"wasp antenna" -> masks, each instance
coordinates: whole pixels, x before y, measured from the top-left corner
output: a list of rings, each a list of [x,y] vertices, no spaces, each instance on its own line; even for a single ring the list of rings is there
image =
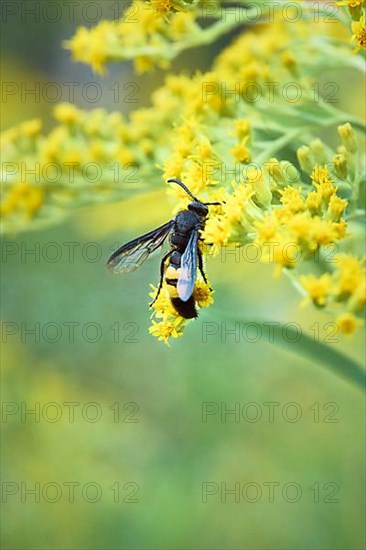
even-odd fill
[[[175,183],[185,190],[185,191],[194,201],[201,202],[195,197],[193,195],[183,182],[178,179],[172,178],[171,178],[166,181],[169,183]]]

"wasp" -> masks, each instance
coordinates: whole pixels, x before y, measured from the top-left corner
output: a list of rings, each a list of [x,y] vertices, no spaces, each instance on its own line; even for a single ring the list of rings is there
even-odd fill
[[[108,269],[113,273],[130,272],[138,269],[152,253],[161,247],[169,235],[170,249],[162,258],[160,269],[160,281],[154,301],[150,304],[150,308],[157,299],[165,280],[171,302],[178,314],[187,319],[196,318],[197,314],[195,300],[193,295],[198,268],[204,281],[208,284],[204,271],[202,253],[199,244],[201,240],[200,233],[204,228],[209,213],[208,206],[222,204],[217,202],[203,203],[193,195],[183,182],[177,179],[173,178],[166,181],[179,185],[193,200],[188,204],[188,208],[177,213],[175,217],[163,225],[123,245],[111,254],[107,262]]]

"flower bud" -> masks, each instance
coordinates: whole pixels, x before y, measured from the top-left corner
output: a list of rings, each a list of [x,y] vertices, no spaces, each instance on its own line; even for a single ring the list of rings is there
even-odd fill
[[[300,180],[300,175],[298,171],[294,165],[291,162],[287,161],[282,161],[280,164],[282,177],[285,185],[293,185],[299,182]]]
[[[255,168],[249,168],[247,171],[247,175],[248,181],[252,186],[255,192],[256,197],[259,203],[266,207],[270,206],[272,199],[272,193],[271,193],[269,180],[266,176],[268,174],[263,175],[263,170],[259,170],[259,171]]]
[[[328,158],[324,144],[320,139],[315,139],[310,143],[310,147],[312,154],[313,152],[313,157],[316,163],[322,164],[326,164],[328,160]]]
[[[335,174],[339,179],[345,180],[347,177],[347,160],[344,154],[340,153],[334,156],[332,160]]]
[[[338,126],[338,132],[347,151],[354,153],[356,152],[358,148],[356,135],[352,127],[349,123],[347,123],[340,126]]]
[[[312,172],[314,164],[315,164],[314,160],[313,155],[309,147],[304,145],[300,147],[297,151],[297,157],[300,165],[303,171],[309,174]]]

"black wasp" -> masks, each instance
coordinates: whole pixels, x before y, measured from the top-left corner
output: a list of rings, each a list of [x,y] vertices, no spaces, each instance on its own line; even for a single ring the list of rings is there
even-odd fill
[[[216,202],[210,203],[201,203],[180,180],[172,178],[167,183],[177,183],[194,200],[188,204],[188,209],[181,211],[171,220],[158,228],[135,239],[122,246],[112,253],[107,262],[108,269],[114,273],[135,271],[155,250],[161,247],[169,234],[171,248],[164,256],[161,261],[160,280],[156,297],[152,305],[159,295],[165,279],[173,307],[183,317],[189,319],[197,317],[197,312],[193,295],[198,268],[205,282],[207,281],[203,268],[202,252],[199,247],[200,233],[204,228],[208,213],[208,206],[221,204]],[[169,258],[168,267],[166,264]]]

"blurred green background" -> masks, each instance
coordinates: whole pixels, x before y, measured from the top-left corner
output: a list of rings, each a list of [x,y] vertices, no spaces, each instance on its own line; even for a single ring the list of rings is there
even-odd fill
[[[3,238],[2,266],[3,376],[2,548],[9,549],[360,549],[365,547],[363,473],[365,441],[364,399],[361,391],[322,367],[301,357],[296,348],[284,350],[271,343],[266,333],[256,342],[224,333],[217,310],[233,315],[224,327],[233,331],[236,318],[298,323],[304,332],[313,335],[314,323],[319,323],[321,341],[326,337],[329,318],[311,308],[299,309],[299,297],[286,279],[276,279],[270,266],[209,258],[206,267],[215,290],[215,305],[189,326],[183,338],[166,347],[148,334],[149,319],[148,302],[149,282],[157,283],[159,258],[154,258],[132,276],[111,277],[103,266],[111,248],[169,219],[171,207],[162,193],[113,205],[82,209],[56,227],[34,233]],[[113,104],[110,83],[136,80],[128,65],[111,68],[107,80],[96,79],[87,68],[72,64],[60,44],[78,24],[86,24],[79,6],[71,23],[64,8],[62,18],[54,24],[45,18],[21,20],[19,12],[5,21],[2,43],[3,80],[7,82],[98,82],[103,88],[103,96],[97,105],[86,105],[81,96],[74,101],[87,109],[99,106],[126,111],[131,105]],[[53,103],[15,94],[2,105],[3,127],[40,115],[49,124]],[[350,338],[337,336],[329,345],[362,362],[364,355],[362,331]],[[139,78],[139,105],[144,104],[162,75]],[[213,52],[204,51],[194,66],[205,68]],[[207,323],[217,323],[217,333],[206,337]],[[241,411],[241,416],[225,415],[225,407]],[[40,338],[24,332],[39,325]],[[75,323],[74,339],[69,338],[70,323]],[[110,2],[100,2],[107,17]],[[39,417],[24,412],[39,407]],[[75,404],[73,422],[69,419],[71,404]],[[274,496],[270,499],[268,484],[274,484]],[[271,419],[268,403],[276,403]],[[70,496],[70,483],[75,483],[73,500]],[[240,493],[224,495],[236,486]],[[214,414],[204,417],[207,406]],[[184,57],[176,66],[188,64]],[[38,496],[26,492],[35,488]],[[205,486],[213,493],[205,496]],[[69,252],[74,245],[74,259]]]

